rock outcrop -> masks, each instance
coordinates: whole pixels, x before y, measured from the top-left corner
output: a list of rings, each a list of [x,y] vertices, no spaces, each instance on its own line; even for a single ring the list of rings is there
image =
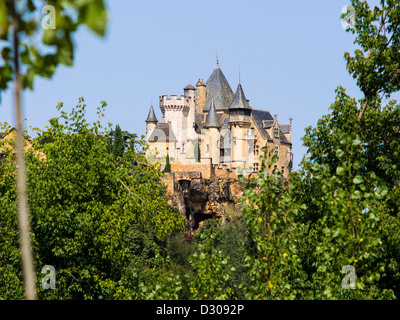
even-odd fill
[[[182,215],[186,217],[188,223],[193,230],[198,229],[202,224],[204,220],[212,218],[223,222],[228,221],[235,215],[240,215],[241,209],[241,205],[237,202],[242,195],[243,187],[236,179],[228,179],[216,178],[206,179],[202,178],[200,174],[188,172],[188,173],[178,172],[180,173],[170,173],[165,178],[168,187],[167,192],[169,203],[180,211]]]

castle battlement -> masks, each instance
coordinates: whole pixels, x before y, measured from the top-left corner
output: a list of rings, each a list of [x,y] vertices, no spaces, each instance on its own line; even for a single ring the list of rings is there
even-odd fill
[[[178,111],[182,110],[186,105],[187,107],[187,103],[185,103],[185,98],[187,98],[183,95],[179,96],[175,95],[170,95],[170,98],[166,95],[162,95],[161,97],[160,95],[160,108],[162,109],[166,108],[170,110],[174,110]]]
[[[171,94],[170,96],[166,95],[159,96],[160,102],[173,102],[175,101],[180,102],[184,101],[186,97],[184,95],[180,95],[179,97],[176,95]]]

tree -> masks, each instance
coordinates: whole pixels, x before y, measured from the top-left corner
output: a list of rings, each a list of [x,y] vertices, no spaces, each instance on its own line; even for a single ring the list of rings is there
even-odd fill
[[[194,147],[195,153],[195,158],[197,162],[200,162],[201,160],[201,154],[199,140],[197,139],[196,138]]]
[[[187,274],[191,294],[190,298],[194,300],[226,300],[231,299],[234,295],[233,289],[227,285],[232,276],[232,272],[236,270],[233,266],[229,268],[229,257],[226,257],[222,251],[216,249],[212,242],[214,240],[215,234],[211,234],[209,238],[205,238],[203,234],[200,239],[205,241],[198,245],[198,250],[188,257],[189,264],[193,270],[193,274]]]
[[[243,207],[242,211],[243,219],[246,225],[249,246],[244,247],[246,265],[252,281],[245,286],[246,299],[292,299],[301,297],[296,290],[303,283],[306,276],[299,267],[300,261],[297,250],[296,239],[297,226],[293,224],[292,217],[297,211],[297,206],[291,199],[290,187],[281,179],[281,172],[277,169],[269,173],[279,158],[273,151],[264,146],[263,153],[260,157],[261,166],[260,171],[246,181],[243,176],[239,177],[241,182],[247,182],[240,202]]]
[[[61,116],[51,119],[48,128],[34,130],[41,133],[39,141],[32,139],[33,147],[47,155],[44,159],[37,158],[33,149],[27,152],[28,195],[30,206],[36,270],[41,270],[44,265],[54,265],[57,275],[56,290],[44,290],[38,285],[38,295],[40,299],[119,299],[138,298],[139,286],[151,287],[151,283],[158,283],[154,276],[139,282],[133,281],[132,274],[138,270],[148,271],[155,275],[163,263],[162,244],[167,235],[183,228],[183,219],[177,211],[169,206],[165,198],[165,186],[161,183],[159,165],[149,165],[143,153],[127,150],[120,161],[115,161],[113,155],[106,152],[108,131],[102,127],[99,121],[92,125],[86,122],[84,101],[82,97],[78,106],[68,113],[62,110],[62,103],[58,107]],[[19,270],[18,249],[18,239],[13,216],[15,208],[15,176],[12,161],[0,166],[0,223],[7,228],[0,228],[0,243],[5,244],[1,253],[0,268],[5,269],[5,279],[0,281],[0,299],[22,298],[23,294]],[[98,109],[99,118],[104,111],[105,102]],[[12,150],[8,150],[7,158],[12,160]],[[39,275],[36,281],[39,285],[43,275]],[[145,141],[139,140],[137,145],[145,145]]]
[[[123,138],[121,129],[119,125],[116,125],[115,131],[114,132],[114,136],[112,148],[112,151],[115,158],[122,157],[125,149],[125,143]]]
[[[374,101],[378,98],[380,94],[384,97],[389,98],[392,94],[400,89],[400,44],[398,40],[400,36],[400,5],[397,1],[387,0],[380,0],[380,5],[375,6],[371,11],[367,1],[353,0],[351,2],[355,10],[355,28],[351,28],[346,31],[357,34],[354,43],[361,47],[355,51],[354,57],[346,52],[345,57],[347,64],[347,68],[352,76],[357,80],[357,84],[364,94],[364,98],[361,104],[358,115],[360,121],[363,119],[365,111],[370,107],[374,108]]]
[[[51,1],[51,11],[56,14],[50,19],[56,19],[58,30],[51,29],[43,30],[41,43],[26,41],[40,29],[39,22],[34,16],[35,9],[44,7],[48,2],[28,0],[24,2],[16,0],[7,0],[0,3],[0,39],[5,42],[2,47],[3,66],[0,67],[0,92],[8,88],[9,82],[14,81],[14,94],[15,126],[17,130],[16,142],[17,162],[17,179],[18,217],[21,241],[21,257],[26,290],[25,299],[35,299],[36,293],[31,247],[28,205],[26,194],[27,189],[23,148],[23,135],[21,93],[25,88],[33,89],[33,82],[36,75],[48,78],[52,76],[59,64],[69,66],[73,65],[73,51],[74,47],[70,36],[75,32],[80,24],[85,24],[98,35],[103,36],[105,31],[107,15],[104,5],[104,0],[95,0],[82,2],[58,0]],[[56,52],[52,54],[44,53],[43,47],[54,47]]]
[[[353,0],[356,23],[355,28],[351,30],[356,36],[355,43],[360,46],[353,56],[345,52],[348,70],[365,96],[359,102],[350,97],[342,87],[337,88],[335,101],[331,104],[330,113],[319,120],[316,128],[308,127],[302,141],[308,149],[308,155],[302,160],[299,171],[291,174],[289,189],[285,190],[271,175],[261,172],[254,183],[249,183],[244,191],[243,214],[253,246],[248,252],[248,261],[253,282],[249,288],[249,297],[312,299],[391,299],[400,297],[400,277],[400,219],[398,202],[400,178],[399,162],[400,148],[400,106],[396,101],[382,102],[399,89],[400,4],[396,1],[383,1],[371,10],[366,1]],[[343,267],[355,267],[356,277],[356,290],[346,290],[342,287]]]
[[[168,173],[172,172],[171,171],[171,168],[170,161],[168,153],[166,157],[166,162],[165,167],[163,172]]]
[[[364,94],[364,98],[358,101],[350,97],[342,87],[337,88],[335,101],[331,107],[331,113],[319,120],[315,128],[307,128],[303,141],[308,150],[308,156],[302,160],[300,172],[292,174],[293,200],[299,204],[299,214],[294,217],[295,223],[305,226],[297,236],[305,240],[299,252],[302,262],[302,267],[312,281],[304,283],[304,288],[308,288],[312,298],[347,298],[370,299],[399,297],[399,266],[400,223],[398,199],[400,176],[399,164],[400,142],[399,138],[400,106],[393,100],[384,105],[383,98],[388,98],[399,89],[398,75],[400,4],[395,1],[383,1],[371,10],[366,1],[352,1],[355,11],[356,25],[351,31],[357,35],[354,42],[360,46],[353,56],[346,52],[347,68]],[[356,290],[345,291],[341,287],[341,268],[347,265],[355,267],[357,274]]]

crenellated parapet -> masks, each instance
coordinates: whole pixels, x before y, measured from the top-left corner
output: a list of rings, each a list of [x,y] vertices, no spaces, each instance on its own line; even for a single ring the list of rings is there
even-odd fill
[[[171,111],[180,112],[187,111],[189,107],[188,103],[186,101],[186,97],[183,95],[179,96],[175,95],[169,95],[171,96],[166,95],[162,95],[161,97],[160,95],[160,101],[159,105],[161,110],[163,114],[167,111]]]

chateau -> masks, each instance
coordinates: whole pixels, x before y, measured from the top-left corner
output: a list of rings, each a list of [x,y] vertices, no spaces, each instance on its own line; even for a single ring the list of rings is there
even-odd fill
[[[291,170],[293,161],[291,137],[292,133],[292,117],[289,124],[279,124],[276,113],[273,117],[269,111],[254,108],[246,98],[240,79],[235,93],[231,88],[217,61],[216,67],[206,82],[199,79],[195,88],[190,84],[184,88],[183,95],[160,96],[159,102],[162,118],[159,123],[152,105],[146,120],[146,139],[149,145],[149,153],[159,162],[164,164],[168,153],[172,172],[202,172],[204,176],[209,178],[213,174],[233,176],[242,172],[246,174],[260,170],[259,156],[264,145],[272,148],[279,157],[279,161],[275,165],[282,173],[287,178]]]

